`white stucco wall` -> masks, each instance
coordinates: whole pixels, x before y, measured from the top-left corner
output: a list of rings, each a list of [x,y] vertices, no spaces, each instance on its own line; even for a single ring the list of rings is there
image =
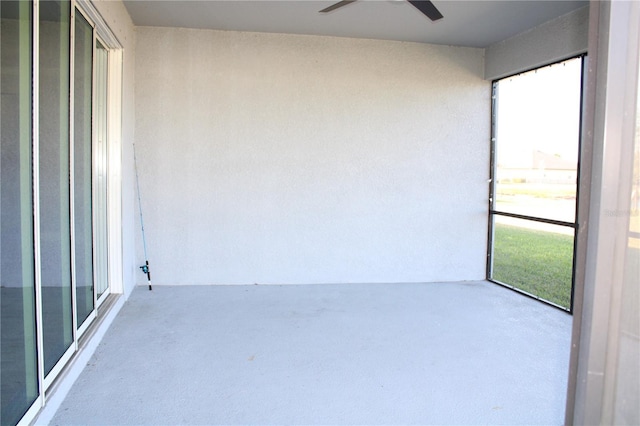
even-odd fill
[[[136,54],[136,140],[146,235],[154,284],[321,283],[446,281],[483,279],[485,274],[489,148],[490,83],[483,79],[483,50],[397,42],[306,36],[138,27]],[[138,239],[137,263],[143,263],[142,245]],[[138,273],[139,284],[146,280]]]
[[[133,162],[133,147],[135,127],[135,67],[136,57],[135,28],[129,15],[121,1],[105,0],[92,0],[93,4],[122,46],[123,59],[122,64],[122,133],[121,137],[122,149],[122,252],[123,262],[122,290],[127,297],[135,286],[135,274],[138,273],[135,250],[135,233],[139,232],[136,227],[135,216],[136,209],[135,200],[135,184]],[[118,278],[110,277],[112,281]]]
[[[587,52],[588,36],[589,6],[585,6],[572,12],[557,18],[525,32],[490,46],[486,49],[485,68],[485,79],[494,80],[573,57]]]

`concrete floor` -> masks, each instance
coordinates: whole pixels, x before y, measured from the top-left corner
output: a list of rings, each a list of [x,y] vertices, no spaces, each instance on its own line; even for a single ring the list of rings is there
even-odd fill
[[[489,282],[465,283],[312,285],[308,286],[206,286],[137,288],[121,311],[50,423],[56,425],[286,424],[563,424],[572,316]]]

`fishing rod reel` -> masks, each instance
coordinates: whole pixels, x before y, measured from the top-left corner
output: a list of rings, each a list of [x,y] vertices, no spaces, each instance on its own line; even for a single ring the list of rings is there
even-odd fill
[[[139,266],[143,273],[147,275],[148,283],[149,290],[152,290],[151,280],[150,273],[149,262],[147,261],[145,261],[145,265]]]

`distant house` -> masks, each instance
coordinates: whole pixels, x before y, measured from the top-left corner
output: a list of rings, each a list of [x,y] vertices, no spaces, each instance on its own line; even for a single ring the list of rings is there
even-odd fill
[[[508,183],[536,183],[559,184],[575,184],[577,181],[577,166],[576,162],[567,160],[557,155],[548,153],[538,150],[531,151],[531,167],[508,167],[498,166],[497,174],[499,182]]]

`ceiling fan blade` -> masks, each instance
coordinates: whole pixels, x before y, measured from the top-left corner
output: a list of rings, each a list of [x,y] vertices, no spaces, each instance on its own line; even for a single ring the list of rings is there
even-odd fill
[[[324,9],[319,11],[321,13],[327,13],[339,8],[347,5],[356,1],[357,0],[342,0]]]
[[[432,2],[427,0],[407,0],[421,12],[433,21],[436,21],[443,18],[443,16],[440,12]]]

